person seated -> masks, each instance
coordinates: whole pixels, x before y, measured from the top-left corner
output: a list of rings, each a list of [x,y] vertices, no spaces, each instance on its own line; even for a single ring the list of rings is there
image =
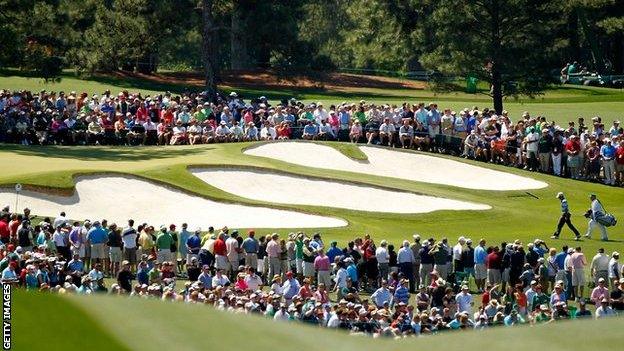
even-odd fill
[[[469,135],[465,138],[464,143],[464,150],[462,156],[462,157],[466,158],[470,158],[474,159],[476,157],[477,153],[477,149],[479,137],[477,135],[475,130],[473,129]]]
[[[229,128],[227,126],[227,122],[225,121],[221,121],[219,125],[215,130],[215,141],[220,143],[223,142],[228,142],[230,139],[231,132]]]
[[[161,118],[159,123],[157,127],[157,131],[158,145],[167,145],[171,142],[170,141],[172,134],[172,130],[170,125],[166,124],[165,120]]]
[[[322,120],[320,125],[318,134],[317,139],[322,140],[335,140],[336,136],[334,133],[333,129],[329,123],[328,124],[326,120]]]
[[[258,129],[253,122],[249,122],[245,131],[245,141],[258,141],[259,139],[259,133]]]
[[[414,148],[424,151],[428,150],[430,145],[430,138],[427,126],[418,121],[415,121],[414,135]]]
[[[148,145],[153,145],[157,144],[158,140],[158,125],[148,118],[143,122],[143,126],[145,130],[146,135],[145,140],[145,144]]]
[[[143,124],[136,118],[135,118],[131,126],[127,135],[127,141],[129,145],[144,145],[146,140],[146,130]]]
[[[244,134],[245,136],[242,126],[241,128],[238,122],[234,120],[232,123],[233,124],[231,128],[230,129],[230,141],[238,142],[244,140]]]
[[[286,140],[290,139],[291,135],[291,129],[289,123],[285,121],[282,121],[278,126],[276,129],[277,137],[278,140]]]
[[[186,128],[182,125],[182,121],[177,119],[175,127],[173,127],[172,132],[172,136],[170,141],[170,145],[180,145],[186,143],[187,139]]]
[[[400,127],[399,132],[399,138],[403,148],[408,148],[408,149],[412,147],[414,138],[414,130],[412,126],[410,125],[410,121],[409,119],[405,119],[402,126]]]
[[[263,126],[260,132],[260,139],[263,140],[275,140],[277,136],[277,133],[274,127],[267,121],[263,121]]]
[[[122,144],[126,142],[127,141],[127,137],[128,129],[126,128],[126,124],[124,116],[120,113],[117,114],[117,119],[114,124],[114,128],[116,141],[116,144]]]
[[[355,120],[353,124],[350,129],[349,136],[351,142],[353,143],[357,143],[360,139],[362,136],[362,128],[361,124],[359,120]]]
[[[302,138],[306,140],[316,140],[318,137],[319,131],[318,127],[312,120],[308,120],[307,124],[304,126]]]
[[[202,128],[199,124],[198,126],[197,120],[193,119],[191,119],[189,123],[191,124],[188,128],[187,133],[187,137],[190,145],[200,144],[202,141]]]
[[[103,142],[104,134],[103,129],[99,122],[97,118],[93,117],[87,117],[86,121],[88,122],[87,136],[86,136],[88,144],[100,144]]]
[[[202,131],[202,143],[206,144],[215,142],[215,129],[213,125],[210,120],[206,120],[202,123],[204,124]]]
[[[383,121],[379,128],[379,135],[380,143],[383,145],[391,146],[392,144],[393,136],[396,130],[394,126],[390,121],[390,119],[386,117]]]

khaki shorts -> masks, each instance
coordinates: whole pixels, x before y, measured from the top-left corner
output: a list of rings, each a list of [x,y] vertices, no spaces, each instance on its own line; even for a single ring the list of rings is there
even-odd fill
[[[109,250],[109,257],[111,262],[121,262],[122,260],[122,252],[120,247],[110,247]]]
[[[99,244],[92,244],[91,247],[91,258],[94,259],[103,259],[108,257],[106,247],[107,246],[103,243]]]
[[[581,286],[585,285],[586,281],[584,271],[583,269],[573,269],[572,274],[572,286]]]
[[[479,280],[486,279],[487,277],[487,272],[485,264],[475,264],[474,269],[475,267],[475,279]]]

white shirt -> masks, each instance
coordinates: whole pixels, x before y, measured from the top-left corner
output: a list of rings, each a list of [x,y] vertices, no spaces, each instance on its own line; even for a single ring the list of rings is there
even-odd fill
[[[463,248],[463,246],[459,243],[457,243],[453,248],[453,260],[460,260]]]
[[[288,321],[290,317],[289,313],[284,310],[286,309],[282,309],[280,308],[275,314],[273,319],[275,320]]]
[[[391,133],[395,132],[395,128],[394,125],[388,123],[384,123],[380,125],[379,130],[380,132],[385,133]]]
[[[387,249],[383,247],[380,247],[376,249],[375,255],[378,262],[378,263],[382,264],[383,263],[389,263],[389,255]]]
[[[276,131],[274,127],[263,127],[261,130],[260,134],[261,138],[266,138],[275,139],[277,135],[276,136]]]
[[[539,133],[535,132],[527,134],[527,150],[530,151],[536,152],[538,151],[538,147]]]
[[[246,284],[247,284],[250,291],[255,291],[259,289],[260,285],[262,285],[262,279],[257,275],[248,275],[245,279]]]
[[[62,247],[66,246],[65,241],[65,237],[64,233],[60,232],[58,230],[54,232],[53,236],[53,240],[56,246],[59,247],[59,246]]]
[[[66,223],[68,223],[68,221],[66,217],[64,216],[60,216],[56,217],[53,223],[53,227],[54,229],[58,228],[59,225]]]
[[[456,295],[456,300],[458,307],[458,311],[463,312],[471,313],[471,304],[473,299],[472,298],[471,294],[467,293],[464,293],[463,291]]]
[[[230,237],[225,241],[227,252],[227,256],[229,260],[237,260],[238,258],[238,254],[237,250],[239,246],[238,241],[234,238]]]
[[[608,269],[609,265],[609,258],[606,254],[602,253],[597,253],[593,258],[590,267],[590,269],[597,271],[604,271]]]
[[[597,200],[599,199],[596,199],[592,201],[591,205],[592,215],[592,219],[596,220],[596,214],[605,214],[605,211],[603,207],[599,201]]]
[[[335,278],[334,278],[338,288],[345,288],[347,285],[346,281],[347,279],[347,273],[346,269],[342,268],[340,268],[337,272]]]
[[[122,239],[124,247],[124,248],[131,249],[136,248],[136,240],[138,235],[135,229],[130,227],[126,227],[122,232]],[[125,234],[123,233],[131,233],[129,234],[123,235]]]
[[[611,258],[608,264],[608,277],[613,279],[617,278],[621,278],[621,269],[619,262],[613,258]],[[617,273],[619,276],[616,275],[616,271]]]

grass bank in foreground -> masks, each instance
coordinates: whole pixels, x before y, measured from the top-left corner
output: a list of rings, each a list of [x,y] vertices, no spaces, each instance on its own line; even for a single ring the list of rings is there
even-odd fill
[[[551,351],[587,350],[599,347],[601,351],[621,350],[621,331],[624,326],[624,319],[618,318],[597,321],[591,320],[569,322],[565,321],[548,325],[494,328],[482,331],[450,332],[435,336],[397,340],[347,336],[344,332],[317,328],[301,324],[277,322],[258,316],[240,315],[217,311],[207,306],[108,296],[70,296],[44,295],[13,290],[13,350],[152,350],[156,349],[185,350],[211,350],[215,349],[236,350],[250,346],[257,351],[291,349],[309,350],[316,349],[349,350],[404,350],[413,348],[435,350],[449,350],[486,348],[524,351],[534,349],[546,349]]]

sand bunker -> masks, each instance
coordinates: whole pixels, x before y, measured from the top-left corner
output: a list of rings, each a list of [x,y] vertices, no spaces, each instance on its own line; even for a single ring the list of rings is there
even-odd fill
[[[500,191],[537,189],[547,187],[546,183],[529,178],[477,166],[440,157],[404,152],[395,151],[388,149],[366,146],[359,147],[368,156],[368,162],[360,162],[350,159],[331,147],[312,143],[298,142],[279,142],[266,144],[246,150],[245,154],[249,155],[266,157],[304,166],[353,172],[404,179],[428,183],[447,185],[471,189],[496,190]]]
[[[398,213],[425,213],[440,210],[488,210],[491,206],[429,196],[419,195],[407,192],[394,191],[348,183],[305,178],[294,176],[240,169],[190,169],[193,174],[207,183],[224,191],[240,196],[256,200],[287,204],[323,206],[375,212]]]
[[[216,202],[133,177],[115,176],[90,177],[78,177],[75,194],[69,197],[51,195],[24,190],[19,197],[19,208],[29,207],[35,214],[43,216],[57,216],[61,211],[65,211],[68,217],[80,220],[88,218],[92,220],[106,218],[111,223],[124,224],[131,218],[138,222],[146,222],[156,226],[173,223],[180,224],[184,222],[188,223],[190,228],[202,227],[205,231],[210,226],[217,228],[227,225],[231,228],[313,228],[346,226],[347,222],[341,219],[268,208]],[[12,208],[15,203],[15,193],[8,189],[0,189],[0,204],[10,204]]]

